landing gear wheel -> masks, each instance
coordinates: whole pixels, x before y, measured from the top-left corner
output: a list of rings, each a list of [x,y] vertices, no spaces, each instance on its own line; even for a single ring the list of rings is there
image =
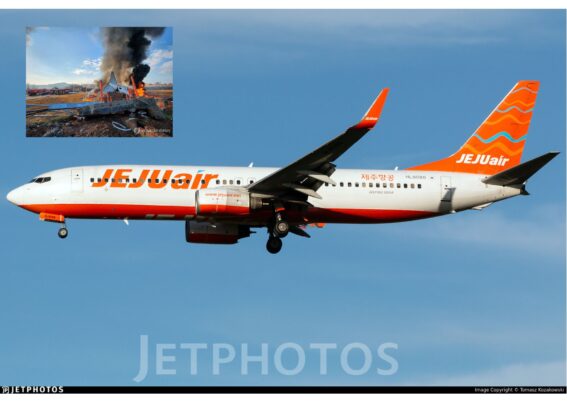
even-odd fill
[[[66,227],[61,227],[58,232],[58,236],[62,239],[66,238],[68,234],[68,231]]]
[[[266,247],[268,251],[272,254],[277,254],[281,249],[283,244],[282,240],[278,237],[270,236],[267,242]]]
[[[275,236],[278,237],[282,238],[286,236],[288,234],[289,230],[289,223],[283,220],[277,220],[274,226],[274,230],[273,231]]]

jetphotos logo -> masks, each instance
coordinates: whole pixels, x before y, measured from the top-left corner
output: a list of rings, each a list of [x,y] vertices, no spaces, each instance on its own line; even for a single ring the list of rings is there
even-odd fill
[[[491,155],[477,154],[461,154],[460,158],[455,162],[462,164],[475,164],[486,165],[501,166],[505,166],[509,159],[502,156],[498,157],[495,157]]]
[[[311,373],[318,371],[319,375],[326,376],[331,370],[334,374],[338,371],[347,375],[356,376],[367,375],[390,376],[397,373],[399,365],[396,356],[399,345],[391,342],[383,343],[375,347],[359,342],[354,342],[342,345],[335,343],[311,343],[304,345],[293,342],[274,344],[262,343],[258,345],[221,343],[160,343],[150,344],[149,335],[140,335],[139,369],[133,380],[138,383],[144,381],[149,375],[162,376],[174,376],[179,374],[187,376],[206,375],[233,375],[238,372],[241,376],[256,375],[271,375],[296,376],[307,370]]]
[[[143,187],[153,189],[161,189],[167,186],[173,189],[192,189],[207,188],[211,180],[218,178],[218,174],[210,174],[199,171],[193,175],[189,173],[181,173],[173,174],[173,170],[149,169],[143,169],[139,174],[134,174],[132,169],[122,169],[106,169],[102,177],[94,178],[91,179],[91,187],[98,188],[108,186],[114,188],[138,188]]]

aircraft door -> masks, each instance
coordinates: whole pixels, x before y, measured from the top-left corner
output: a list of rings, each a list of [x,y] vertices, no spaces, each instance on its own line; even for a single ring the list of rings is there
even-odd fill
[[[82,192],[83,190],[83,169],[72,169],[71,172],[71,188],[72,192]]]
[[[451,196],[452,191],[451,182],[451,177],[447,176],[443,176],[440,178],[441,184],[441,199],[444,201],[450,201],[452,197]]]
[[[452,185],[451,177],[447,176],[441,176],[440,181],[441,186],[440,205],[440,211],[445,213],[449,212],[453,210],[453,198],[455,189]]]

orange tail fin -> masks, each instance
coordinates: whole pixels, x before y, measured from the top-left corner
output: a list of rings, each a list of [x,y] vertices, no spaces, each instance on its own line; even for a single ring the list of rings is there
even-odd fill
[[[520,163],[539,86],[539,81],[519,81],[461,148],[454,154],[444,159],[422,165],[408,168],[412,170],[449,171],[492,175],[506,169],[516,166]]]

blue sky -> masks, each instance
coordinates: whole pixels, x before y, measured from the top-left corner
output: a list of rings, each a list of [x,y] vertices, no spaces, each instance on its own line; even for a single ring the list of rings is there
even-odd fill
[[[26,50],[26,81],[30,84],[51,84],[60,82],[77,83],[91,83],[101,77],[100,66],[104,52],[100,29],[96,27],[70,26],[56,26],[38,25],[31,28],[26,38],[27,45]],[[147,78],[148,83],[163,82],[172,83],[172,69],[173,57],[172,30],[168,27],[160,37],[153,39],[147,53],[146,63],[152,68],[151,73]]]
[[[132,384],[138,369],[139,336],[147,333],[151,343],[213,342],[248,343],[256,353],[264,341],[273,347],[287,341],[305,346],[312,342],[364,343],[374,348],[385,341],[397,343],[398,372],[391,376],[349,376],[339,369],[337,353],[329,353],[329,375],[318,375],[312,354],[303,373],[289,378],[271,370],[266,377],[253,365],[248,376],[240,375],[237,362],[215,377],[204,365],[197,376],[190,376],[180,352],[176,376],[149,375],[142,384],[208,385],[213,384],[496,384],[562,383],[565,377],[565,11],[95,11],[1,11],[0,20],[5,54],[0,69],[3,79],[2,194],[45,171],[68,166],[113,163],[283,166],[315,148],[358,120],[382,87],[392,88],[379,126],[338,161],[339,168],[401,168],[430,161],[454,152],[518,80],[538,79],[542,82],[523,158],[534,157],[553,149],[563,152],[527,184],[532,196],[510,199],[479,212],[472,211],[430,220],[388,225],[332,225],[312,230],[312,239],[287,236],[282,253],[268,255],[263,231],[233,247],[186,245],[182,222],[69,221],[70,236],[63,242],[56,235],[57,225],[40,222],[37,217],[6,202],[0,203],[3,289],[0,293],[0,382],[16,384]],[[171,26],[175,37],[175,139],[29,139],[24,133],[25,26],[70,26],[79,29],[101,26]]]

